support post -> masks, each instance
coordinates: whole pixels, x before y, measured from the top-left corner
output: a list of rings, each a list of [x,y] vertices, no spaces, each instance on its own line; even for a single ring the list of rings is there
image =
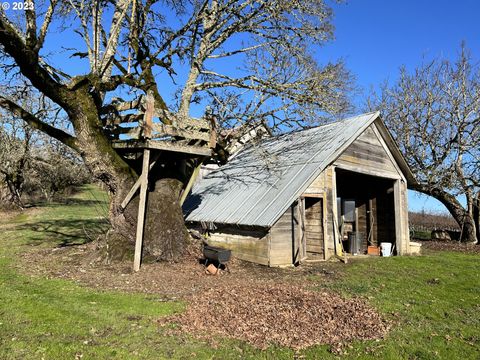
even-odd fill
[[[408,254],[410,244],[408,226],[408,216],[407,203],[406,186],[405,182],[399,179],[395,181],[394,186],[394,197],[395,219],[396,246],[398,255],[403,255]]]
[[[144,116],[143,131],[143,137],[149,140],[152,136],[152,132],[153,116],[155,111],[154,102],[154,98],[153,93],[154,92],[150,91],[147,93],[146,100],[146,107]]]
[[[140,190],[140,194],[138,214],[137,225],[136,238],[134,260],[134,271],[139,271],[141,262],[142,249],[143,241],[144,223],[145,217],[146,201],[148,184],[148,178],[150,158],[150,149],[144,149],[143,163],[142,168]]]
[[[132,187],[131,189],[121,204],[122,209],[123,208],[124,210],[133,197],[138,189],[140,188],[142,180],[142,176],[140,176]],[[149,170],[151,170],[155,164],[161,152],[157,152],[153,157],[152,161],[149,166]]]
[[[182,206],[196,179],[197,178],[201,168],[202,162],[201,160],[198,165],[195,168],[182,194],[179,203],[180,201],[180,206]]]

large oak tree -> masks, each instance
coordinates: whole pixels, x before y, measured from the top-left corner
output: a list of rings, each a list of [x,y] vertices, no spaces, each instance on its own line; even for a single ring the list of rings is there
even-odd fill
[[[203,114],[207,106],[219,125],[229,127],[266,119],[272,127],[293,126],[317,119],[323,114],[344,111],[348,105],[346,94],[350,87],[350,78],[341,63],[316,64],[312,53],[333,36],[332,11],[322,0],[193,0],[187,1],[123,0],[115,1],[95,0],[37,1],[24,12],[0,10],[0,49],[4,85],[14,86],[17,81],[25,81],[52,101],[66,116],[71,124],[71,132],[64,131],[36,117],[8,96],[0,93],[0,106],[26,121],[31,126],[58,140],[78,152],[95,177],[105,183],[111,195],[110,218],[112,229],[107,236],[111,254],[123,255],[123,243],[131,243],[135,211],[121,208],[120,204],[138,176],[135,165],[125,160],[113,149],[106,130],[111,123],[138,119],[132,110],[141,114],[144,94],[153,94],[160,121],[166,124],[180,124],[191,116],[193,105],[197,116]],[[149,195],[145,248],[155,259],[175,259],[182,253],[186,234],[178,198],[188,171],[183,158],[172,153],[164,153],[158,161],[150,180],[154,184]],[[66,55],[75,58],[74,66],[63,65],[71,61]]]

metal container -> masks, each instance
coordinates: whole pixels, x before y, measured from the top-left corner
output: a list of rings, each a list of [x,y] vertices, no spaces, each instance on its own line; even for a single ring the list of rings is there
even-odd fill
[[[357,233],[353,232],[349,232],[351,233],[348,233],[348,252],[353,255],[356,255],[360,252],[360,248],[362,236],[361,235],[357,236]]]
[[[221,248],[207,245],[205,245],[203,249],[203,254],[206,259],[212,261],[216,261],[220,263],[221,264],[223,264],[229,261],[231,256],[231,250]]]

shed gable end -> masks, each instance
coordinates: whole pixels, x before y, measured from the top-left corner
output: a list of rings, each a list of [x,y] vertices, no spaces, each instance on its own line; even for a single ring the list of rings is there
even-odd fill
[[[377,176],[397,179],[403,176],[394,162],[389,150],[383,141],[379,138],[378,133],[372,124],[340,155],[334,163],[335,166],[348,170],[367,174]]]

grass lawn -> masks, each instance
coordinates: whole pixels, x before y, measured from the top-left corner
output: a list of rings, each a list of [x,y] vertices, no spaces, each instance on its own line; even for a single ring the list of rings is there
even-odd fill
[[[159,301],[157,294],[125,294],[117,292],[93,290],[70,281],[33,277],[21,274],[15,265],[19,253],[40,248],[50,248],[80,243],[105,229],[104,215],[106,207],[104,194],[94,187],[87,187],[67,203],[47,204],[12,218],[0,218],[0,359],[163,359],[169,358],[232,359],[255,358],[278,359],[304,358],[319,359],[339,357],[349,359],[480,359],[480,256],[455,252],[433,252],[421,257],[375,258],[343,264],[332,265],[338,276],[329,281],[313,275],[306,276],[312,287],[339,292],[346,296],[363,296],[395,325],[385,340],[351,343],[333,354],[330,346],[319,346],[296,352],[289,349],[274,347],[261,351],[241,342],[220,339],[216,346],[184,336],[170,336],[155,322],[159,317],[184,310],[184,303]]]

